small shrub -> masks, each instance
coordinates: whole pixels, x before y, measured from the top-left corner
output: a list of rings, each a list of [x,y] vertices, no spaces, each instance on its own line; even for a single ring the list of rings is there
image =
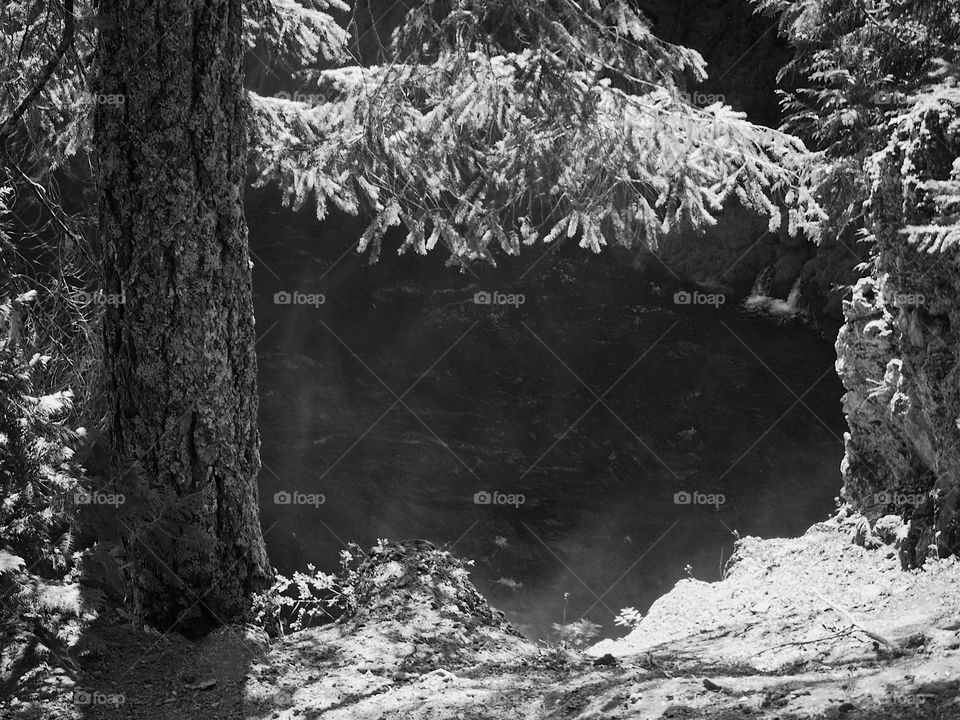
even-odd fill
[[[340,552],[341,572],[335,575],[318,571],[314,565],[308,563],[306,572],[295,571],[291,578],[276,572],[274,584],[264,592],[254,596],[253,607],[256,622],[272,634],[284,635],[317,625],[333,621],[352,608],[355,598],[354,588],[357,577],[354,562],[356,555],[348,550]],[[358,546],[351,543],[349,548],[359,550]]]
[[[632,629],[639,626],[643,618],[643,614],[632,607],[628,607],[621,610],[614,620],[616,625],[626,627]]]
[[[564,647],[571,647],[578,650],[586,646],[590,640],[598,635],[601,626],[583,618],[579,620],[569,623],[554,623],[553,628],[559,637],[560,643]]]

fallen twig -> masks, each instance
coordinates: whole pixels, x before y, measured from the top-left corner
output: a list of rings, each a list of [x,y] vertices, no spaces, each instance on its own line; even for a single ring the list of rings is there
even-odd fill
[[[853,618],[849,612],[814,590],[813,593],[826,604],[838,613],[852,625],[867,635],[872,639],[893,649],[900,650],[899,646],[881,635],[870,630]]]
[[[848,628],[839,632],[829,635],[806,640],[787,642],[769,647],[752,654],[748,657],[753,657],[757,655],[777,649],[790,646],[810,644],[824,641],[848,635],[855,629]]]

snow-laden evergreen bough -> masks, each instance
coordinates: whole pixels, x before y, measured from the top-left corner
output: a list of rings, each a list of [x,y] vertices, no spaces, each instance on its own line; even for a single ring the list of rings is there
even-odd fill
[[[465,0],[454,4],[426,1],[408,13],[385,51],[391,62],[373,67],[350,66],[302,73],[308,89],[268,98],[252,94],[252,163],[259,185],[275,181],[283,188],[285,201],[297,209],[312,201],[321,219],[330,205],[373,218],[358,247],[376,261],[386,229],[401,225],[407,233],[399,249],[425,253],[440,244],[450,252],[452,264],[494,260],[497,249],[513,256],[524,245],[573,238],[595,253],[609,243],[655,247],[659,237],[674,227],[711,225],[731,196],[769,219],[770,228],[815,236],[822,213],[799,179],[807,150],[796,137],[748,123],[742,114],[720,104],[701,109],[685,101],[684,78],[704,79],[705,64],[699,53],[655,39],[641,16],[622,3],[531,3],[518,0]]]

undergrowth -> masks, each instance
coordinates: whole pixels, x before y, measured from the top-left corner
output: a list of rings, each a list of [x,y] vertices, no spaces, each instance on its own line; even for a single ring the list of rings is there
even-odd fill
[[[85,500],[87,479],[74,453],[85,443],[85,432],[78,426],[71,381],[75,379],[83,333],[76,325],[58,326],[69,314],[56,309],[64,297],[49,275],[35,278],[35,287],[31,287],[30,263],[24,259],[8,222],[12,191],[0,188],[0,671],[0,685],[22,682],[52,662],[62,666],[73,662],[64,652],[78,644],[83,628],[103,602],[102,592],[80,585],[79,506]]]
[[[256,623],[264,627],[270,634],[282,636],[308,628],[333,621],[354,607],[356,595],[355,591],[358,575],[355,562],[362,552],[357,544],[351,543],[348,550],[341,551],[340,556],[341,571],[335,575],[321,572],[312,564],[307,564],[307,572],[295,571],[290,578],[276,571],[273,586],[253,597],[253,608]]]

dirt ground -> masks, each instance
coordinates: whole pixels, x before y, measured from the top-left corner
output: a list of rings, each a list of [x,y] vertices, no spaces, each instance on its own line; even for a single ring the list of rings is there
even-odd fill
[[[409,720],[511,718],[628,719],[703,718],[707,720],[834,718],[853,720],[960,718],[960,563],[954,557],[905,573],[891,544],[868,549],[852,543],[858,518],[837,517],[794,539],[742,539],[724,580],[712,584],[686,579],[657,601],[637,627],[622,639],[603,641],[582,653],[534,644],[518,635],[475,591],[466,576],[440,553],[401,545],[372,560],[361,611],[337,623],[272,641],[253,629],[224,628],[195,645],[176,635],[160,636],[102,622],[93,628],[96,649],[75,661],[49,657],[42,671],[27,678],[12,698],[0,699],[0,718],[271,719],[368,720],[394,718]]]

